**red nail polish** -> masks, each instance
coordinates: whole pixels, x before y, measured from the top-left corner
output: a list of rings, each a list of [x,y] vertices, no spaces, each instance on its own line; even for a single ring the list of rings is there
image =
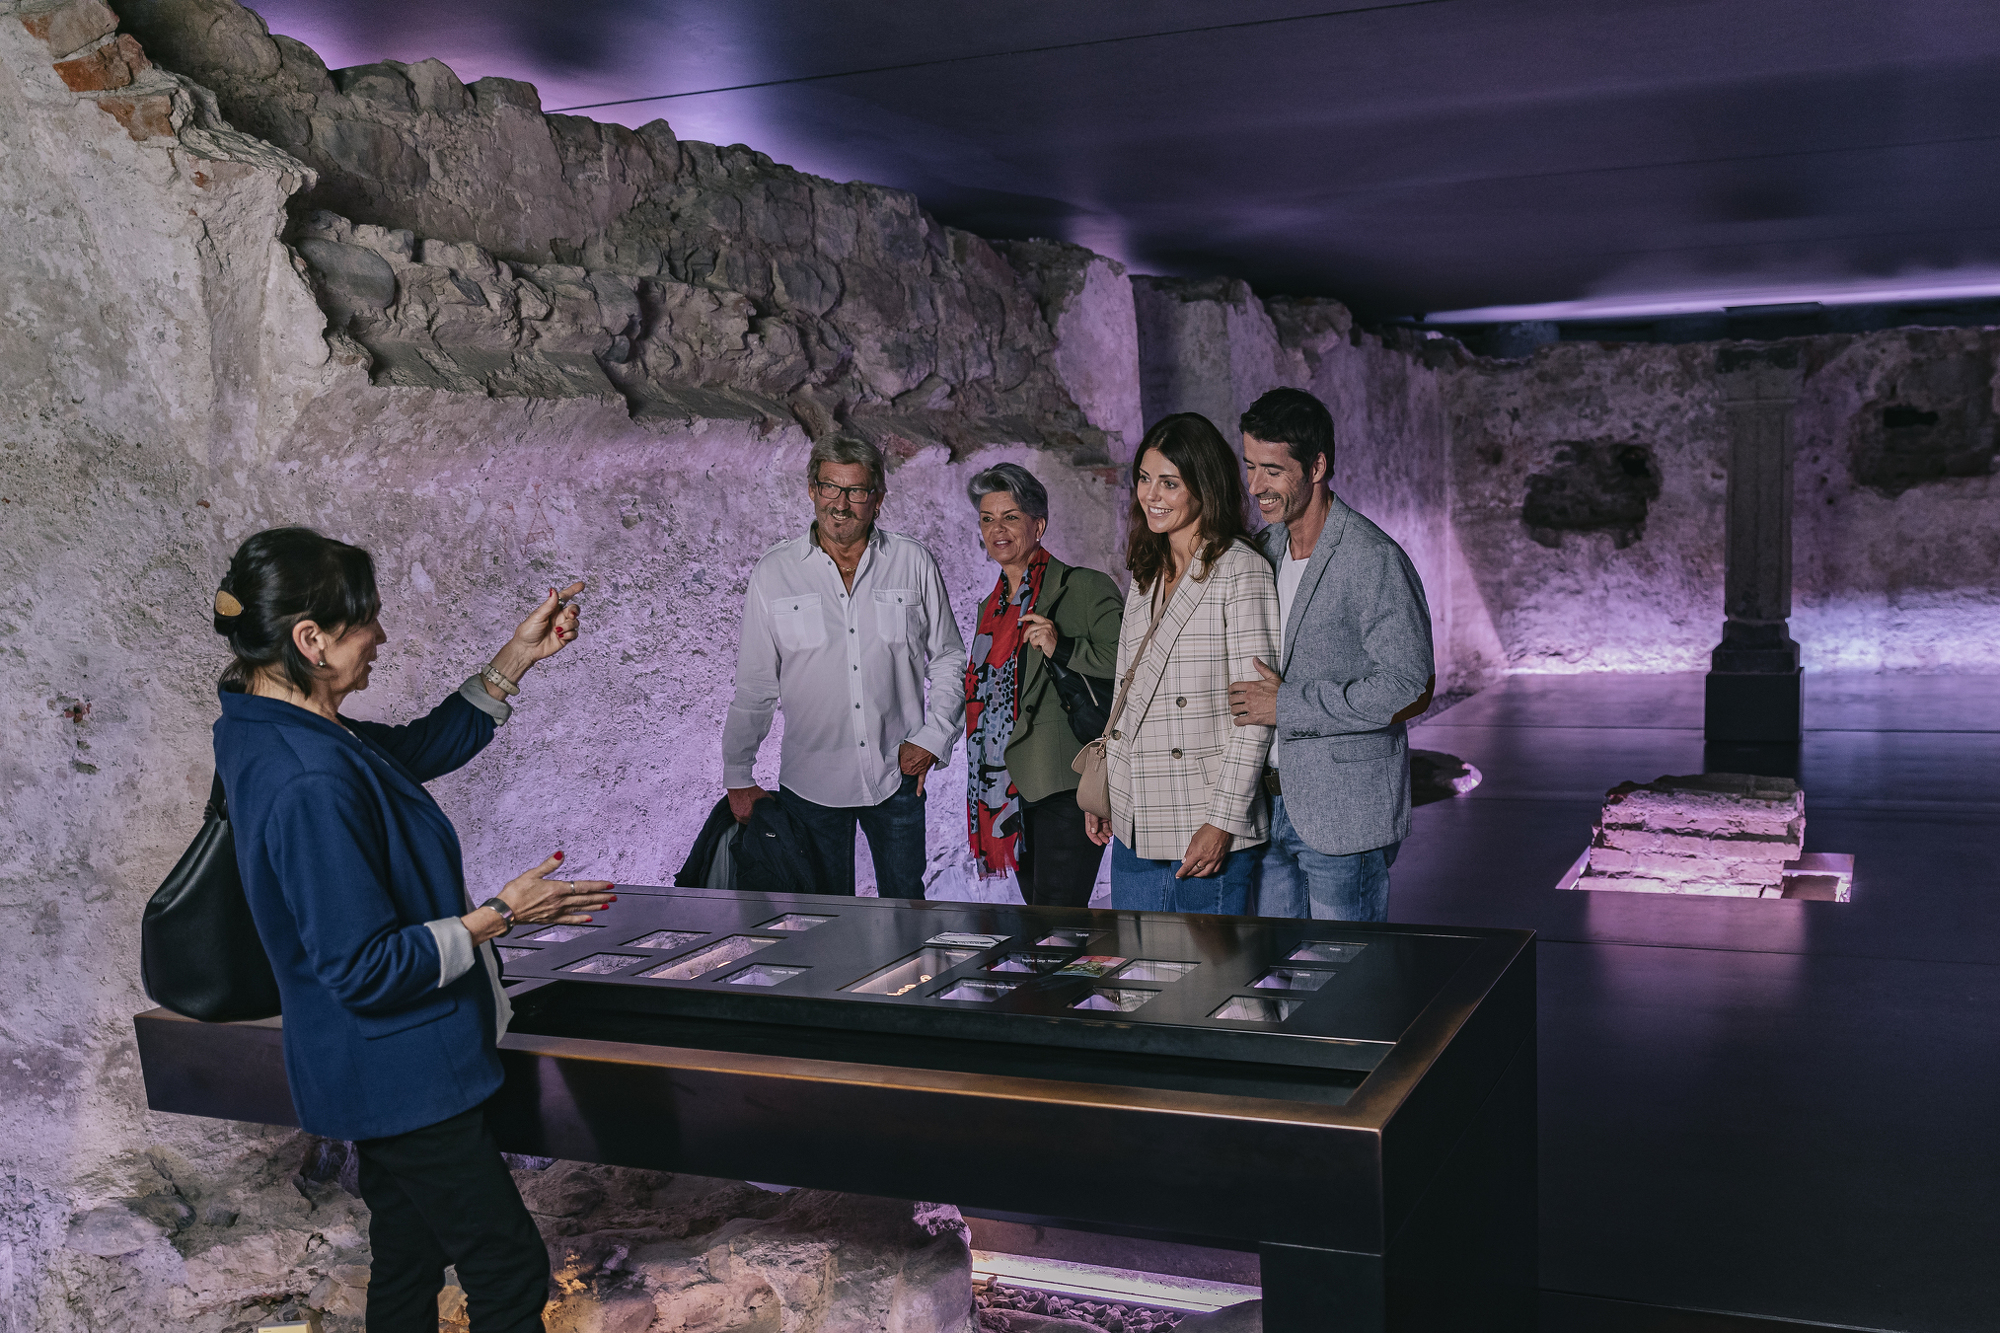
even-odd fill
[[[553,853],[553,858],[559,861],[563,859],[564,855],[564,851],[558,850]]]

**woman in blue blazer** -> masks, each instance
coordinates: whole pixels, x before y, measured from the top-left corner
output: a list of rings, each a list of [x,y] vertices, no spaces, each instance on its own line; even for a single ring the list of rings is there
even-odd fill
[[[313,1134],[356,1141],[374,1259],[366,1309],[369,1333],[434,1333],[445,1266],[455,1264],[476,1333],[541,1329],[548,1277],[547,1254],[485,1123],[484,1105],[503,1081],[495,1044],[510,1016],[490,942],[516,923],[584,922],[611,901],[609,882],[552,880],[561,851],[473,907],[453,826],[421,784],[463,766],[490,741],[522,674],[576,637],[578,583],[538,605],[496,657],[425,717],[399,727],[341,717],[340,701],[365,686],[383,634],[372,561],[366,551],[294,526],[258,533],[240,546],[216,595],[214,626],[235,655],[220,684],[222,715],[214,727],[215,762],[226,792],[242,881],[283,998],[285,1066],[300,1125]]]

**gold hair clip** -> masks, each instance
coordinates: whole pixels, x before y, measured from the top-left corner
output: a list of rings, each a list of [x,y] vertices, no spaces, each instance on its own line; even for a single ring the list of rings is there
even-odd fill
[[[243,604],[228,591],[218,589],[215,595],[214,604],[216,615],[226,618],[232,618],[241,614],[244,609]]]

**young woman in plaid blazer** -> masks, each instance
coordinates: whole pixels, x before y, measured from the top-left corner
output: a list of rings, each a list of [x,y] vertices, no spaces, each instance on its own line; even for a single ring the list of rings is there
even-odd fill
[[[1276,585],[1270,564],[1248,539],[1239,462],[1215,426],[1197,413],[1169,415],[1147,431],[1133,466],[1127,561],[1132,576],[1119,637],[1117,672],[1128,696],[1106,746],[1112,816],[1088,818],[1090,834],[1098,843],[1112,842],[1112,898],[1115,909],[1237,913],[1245,912],[1259,847],[1269,839],[1269,817],[1260,784],[1274,729],[1233,725],[1228,696],[1230,680],[1255,678],[1255,661],[1276,662],[1280,630]]]

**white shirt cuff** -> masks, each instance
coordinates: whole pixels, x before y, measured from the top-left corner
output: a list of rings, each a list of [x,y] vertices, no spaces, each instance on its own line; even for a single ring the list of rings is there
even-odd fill
[[[458,917],[448,917],[424,923],[437,941],[440,958],[440,978],[438,984],[440,990],[471,970],[475,960],[475,951],[469,930]]]
[[[497,725],[503,724],[511,717],[512,705],[504,701],[494,699],[486,689],[481,676],[476,673],[463,684],[459,692],[472,705],[491,716]]]

